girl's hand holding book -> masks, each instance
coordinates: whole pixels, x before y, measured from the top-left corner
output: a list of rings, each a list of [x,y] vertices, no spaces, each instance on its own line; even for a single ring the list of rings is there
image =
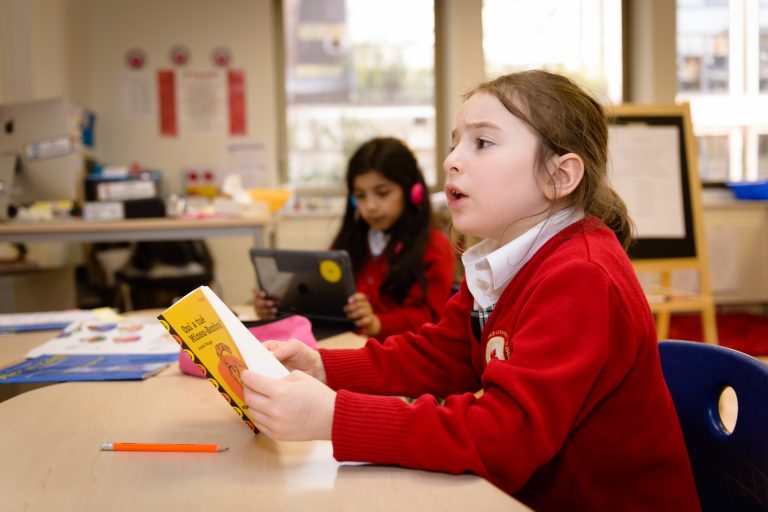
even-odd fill
[[[310,348],[304,343],[296,339],[285,341],[267,340],[263,344],[272,354],[277,359],[290,370],[299,370],[313,377],[323,383],[327,382],[322,360],[317,350]]]
[[[295,370],[282,379],[275,379],[247,370],[242,373],[246,401],[249,413],[260,431],[275,440],[285,441],[330,440],[332,430],[336,393],[323,383],[304,372]]]

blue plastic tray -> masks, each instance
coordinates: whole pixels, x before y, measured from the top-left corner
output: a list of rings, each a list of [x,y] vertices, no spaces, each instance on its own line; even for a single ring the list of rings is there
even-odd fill
[[[732,191],[737,199],[744,200],[768,200],[768,180],[762,180],[764,181],[752,182],[727,183],[727,185]]]

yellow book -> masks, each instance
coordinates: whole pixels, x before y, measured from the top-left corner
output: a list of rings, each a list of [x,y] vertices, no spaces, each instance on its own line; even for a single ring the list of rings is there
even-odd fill
[[[288,374],[288,370],[256,339],[232,312],[208,286],[202,286],[189,293],[158,316],[159,321],[200,369],[211,383],[252,431],[258,432],[244,405],[244,393],[240,373],[245,368],[275,378],[281,378]]]

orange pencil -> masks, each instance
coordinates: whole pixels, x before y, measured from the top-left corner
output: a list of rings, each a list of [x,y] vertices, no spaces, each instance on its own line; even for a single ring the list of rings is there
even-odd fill
[[[227,451],[229,447],[220,447],[215,444],[185,444],[163,443],[136,443],[114,442],[103,442],[100,446],[101,451],[139,451],[164,452],[213,453]]]

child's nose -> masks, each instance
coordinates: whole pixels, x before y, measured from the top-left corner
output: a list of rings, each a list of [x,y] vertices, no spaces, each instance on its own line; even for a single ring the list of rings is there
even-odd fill
[[[373,198],[366,198],[363,204],[363,206],[367,211],[376,210],[378,205],[378,201]]]
[[[459,159],[454,151],[446,157],[443,163],[443,169],[446,174],[459,173],[461,169],[461,164]]]

